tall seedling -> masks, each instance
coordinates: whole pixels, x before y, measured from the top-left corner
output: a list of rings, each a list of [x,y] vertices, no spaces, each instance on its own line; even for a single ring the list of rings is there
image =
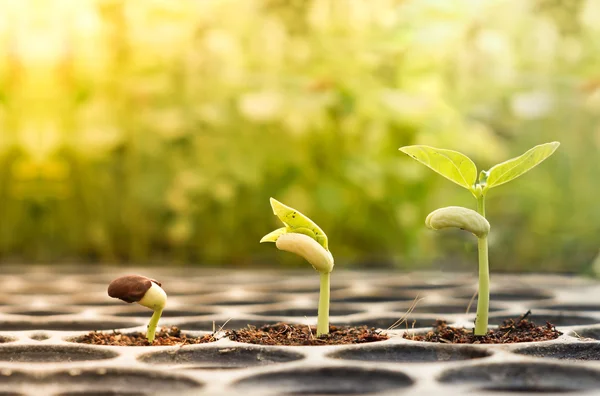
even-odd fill
[[[436,210],[427,217],[426,224],[429,228],[438,229],[452,227],[457,227],[472,232],[478,239],[479,267],[479,280],[477,314],[474,335],[485,335],[488,327],[489,295],[489,280],[488,247],[487,238],[489,230],[489,224],[485,218],[485,197],[490,189],[506,183],[529,171],[554,153],[560,144],[558,141],[537,145],[520,156],[496,165],[486,171],[482,171],[478,174],[476,166],[471,159],[459,152],[422,145],[417,145],[402,147],[401,151],[453,182],[465,188],[471,192],[477,201],[477,213],[469,209],[457,207],[449,207]]]

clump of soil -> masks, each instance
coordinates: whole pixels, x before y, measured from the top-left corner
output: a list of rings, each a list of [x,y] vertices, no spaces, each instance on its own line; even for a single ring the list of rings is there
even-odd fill
[[[554,340],[563,334],[554,327],[551,323],[547,322],[545,326],[538,326],[526,318],[530,315],[530,311],[516,320],[510,319],[504,321],[503,324],[496,329],[489,330],[487,334],[483,336],[474,336],[472,329],[458,328],[447,326],[446,322],[441,320],[437,321],[433,330],[423,335],[419,335],[406,333],[402,336],[407,339],[418,341],[459,344],[500,344]]]
[[[155,334],[154,342],[151,345],[146,338],[146,334],[141,332],[125,334],[117,331],[110,333],[105,333],[93,331],[83,336],[74,339],[75,342],[89,344],[100,345],[123,346],[169,346],[207,343],[216,341],[215,334],[210,334],[199,337],[189,337],[181,332],[179,328],[174,326],[169,328],[163,328]]]
[[[284,323],[271,324],[260,327],[249,326],[244,329],[227,331],[226,335],[233,341],[264,345],[299,346],[305,346],[309,345],[314,346],[326,345],[357,344],[366,343],[385,340],[389,338],[387,335],[366,326],[351,327],[347,326],[329,326],[329,334],[316,337],[316,328],[303,325],[291,325]]]

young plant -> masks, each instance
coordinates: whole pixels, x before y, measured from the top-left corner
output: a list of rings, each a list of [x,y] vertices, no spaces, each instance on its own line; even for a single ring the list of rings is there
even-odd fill
[[[114,280],[109,284],[108,291],[108,295],[113,298],[117,298],[129,303],[137,302],[139,304],[154,311],[148,326],[146,337],[149,343],[153,343],[158,322],[166,304],[167,296],[160,283],[155,280],[139,275],[127,275]]]
[[[479,278],[477,314],[474,335],[483,335],[487,334],[489,305],[489,274],[487,237],[489,230],[489,224],[485,218],[485,198],[488,191],[492,188],[508,182],[529,171],[554,153],[560,144],[558,141],[535,146],[520,156],[496,165],[486,171],[481,171],[478,179],[477,169],[473,161],[463,154],[452,150],[440,149],[423,145],[417,145],[402,147],[401,151],[453,182],[465,188],[471,192],[477,201],[477,212],[462,207],[449,207],[436,210],[427,217],[426,224],[429,228],[438,229],[449,227],[456,227],[470,231],[478,237],[479,269]]]
[[[275,242],[278,249],[294,253],[306,259],[320,275],[320,292],[318,310],[317,337],[329,333],[330,275],[334,265],[334,259],[328,248],[328,239],[323,230],[307,217],[298,211],[283,204],[273,198],[270,199],[271,206],[275,215],[286,225],[270,233],[263,237],[259,242]]]

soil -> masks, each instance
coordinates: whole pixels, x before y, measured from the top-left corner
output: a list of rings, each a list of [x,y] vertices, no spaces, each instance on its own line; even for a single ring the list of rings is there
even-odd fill
[[[500,344],[529,342],[553,340],[563,334],[555,328],[555,326],[547,322],[545,326],[538,326],[526,318],[532,313],[528,312],[516,320],[510,319],[503,322],[503,324],[496,329],[489,330],[487,334],[483,336],[474,336],[472,329],[458,328],[447,326],[446,322],[441,320],[437,321],[435,326],[432,331],[422,335],[407,333],[403,334],[403,338],[418,341],[457,344]]]
[[[115,331],[108,333],[93,331],[83,336],[74,339],[75,342],[88,344],[99,345],[124,346],[169,346],[178,345],[199,344],[212,342],[217,340],[213,333],[199,337],[189,337],[181,332],[180,328],[174,327],[163,328],[155,334],[154,342],[151,345],[146,338],[146,334],[141,332],[125,334]]]
[[[329,334],[316,337],[316,327],[303,325],[292,325],[284,323],[271,324],[260,327],[249,326],[244,329],[227,331],[226,335],[233,341],[255,344],[266,345],[293,346],[319,346],[326,345],[359,344],[387,340],[389,336],[366,326],[353,327],[345,326],[329,326]]]

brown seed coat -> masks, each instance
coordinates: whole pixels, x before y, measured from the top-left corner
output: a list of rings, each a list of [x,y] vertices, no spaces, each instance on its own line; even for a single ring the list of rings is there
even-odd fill
[[[114,280],[109,284],[108,291],[108,295],[113,298],[117,298],[128,303],[138,302],[142,299],[147,291],[152,285],[154,283],[161,287],[161,283],[153,279],[138,275],[125,275]]]

